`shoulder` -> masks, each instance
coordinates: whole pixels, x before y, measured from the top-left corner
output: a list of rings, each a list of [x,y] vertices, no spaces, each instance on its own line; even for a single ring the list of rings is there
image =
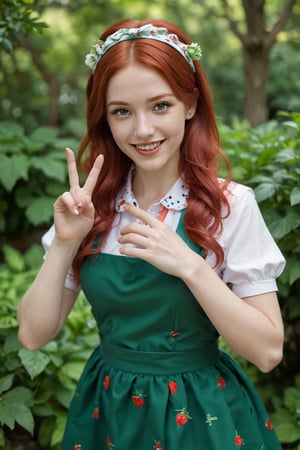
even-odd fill
[[[256,203],[255,195],[253,189],[248,186],[231,181],[225,192],[225,195],[229,202],[231,208],[239,207],[240,206],[245,204],[246,205],[249,203]]]
[[[254,191],[251,187],[238,183],[232,181],[226,188],[224,192],[225,196],[228,201],[230,210],[228,211],[224,206],[223,217],[225,217],[224,221],[223,226],[228,222],[239,220],[240,216],[251,214],[251,215],[260,216],[261,214],[258,204],[256,200]],[[223,179],[219,181],[222,183]]]

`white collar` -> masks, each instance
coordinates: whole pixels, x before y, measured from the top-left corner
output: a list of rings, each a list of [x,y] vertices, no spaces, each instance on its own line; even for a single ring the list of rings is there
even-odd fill
[[[167,193],[158,203],[160,204],[169,210],[178,211],[185,209],[187,207],[187,203],[189,190],[182,177],[179,177]],[[138,203],[132,191],[132,175],[134,170],[134,166],[132,166],[129,171],[126,182],[125,184],[116,197],[115,206],[117,212],[123,212],[125,209],[121,206],[125,203],[132,204],[130,205],[138,206]]]

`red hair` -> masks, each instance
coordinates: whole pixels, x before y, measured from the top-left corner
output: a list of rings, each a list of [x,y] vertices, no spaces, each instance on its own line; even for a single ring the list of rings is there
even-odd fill
[[[190,66],[176,50],[164,43],[148,39],[135,39],[121,42],[111,48],[101,59],[96,68],[95,73],[90,75],[87,86],[87,132],[80,145],[78,155],[78,165],[87,176],[98,154],[103,154],[105,162],[92,197],[96,212],[95,224],[84,240],[73,262],[74,275],[78,281],[80,266],[87,255],[98,252],[109,232],[115,215],[115,197],[124,184],[132,161],[119,150],[112,137],[106,118],[106,92],[109,81],[116,72],[134,62],[156,71],[165,78],[177,98],[188,106],[197,103],[196,111],[192,119],[187,122],[181,149],[179,170],[189,187],[189,201],[184,220],[185,230],[189,238],[205,249],[213,251],[216,257],[216,265],[220,265],[224,258],[223,250],[216,240],[216,235],[222,231],[222,219],[229,214],[229,204],[224,192],[229,182],[229,178],[223,182],[218,181],[218,162],[222,158],[230,174],[229,164],[220,147],[219,138],[212,99],[205,75],[199,62],[194,62],[195,72],[191,70]],[[181,42],[191,43],[188,37],[175,25],[164,20],[155,19],[138,21],[133,19],[125,19],[109,27],[100,37],[103,41],[109,35],[121,28],[137,28],[149,23],[159,27],[166,27],[169,33],[177,34]],[[102,237],[97,248],[91,246],[100,233]]]

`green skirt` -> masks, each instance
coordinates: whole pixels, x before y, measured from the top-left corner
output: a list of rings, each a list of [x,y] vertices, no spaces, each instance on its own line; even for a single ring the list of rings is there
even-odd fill
[[[254,389],[238,365],[227,354],[218,351],[216,345],[212,345],[188,352],[147,352],[135,351],[103,343],[91,356],[87,364],[70,407],[62,450],[192,450],[277,450],[281,449],[268,416]]]

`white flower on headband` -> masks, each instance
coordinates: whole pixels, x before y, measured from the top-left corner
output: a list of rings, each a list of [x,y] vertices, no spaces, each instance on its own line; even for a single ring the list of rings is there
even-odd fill
[[[166,43],[178,51],[185,59],[194,72],[196,70],[192,61],[201,59],[202,54],[200,46],[196,43],[188,44],[181,42],[176,34],[169,34],[167,29],[163,27],[156,27],[151,24],[147,24],[139,28],[123,28],[108,36],[105,41],[99,40],[95,45],[94,44],[90,53],[86,55],[85,64],[94,72],[99,61],[104,54],[112,47],[118,43],[123,41],[142,38],[151,39]]]

